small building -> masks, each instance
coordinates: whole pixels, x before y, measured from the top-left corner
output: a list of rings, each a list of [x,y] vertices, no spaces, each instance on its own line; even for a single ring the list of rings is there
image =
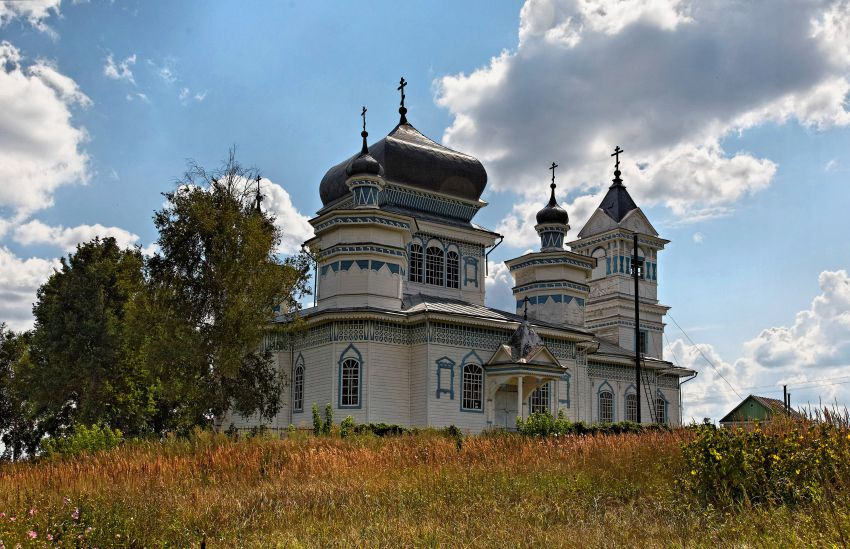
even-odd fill
[[[800,417],[799,413],[790,408],[786,409],[785,404],[781,401],[777,399],[753,395],[749,395],[731,411],[722,418],[719,423],[723,427],[735,427],[748,425],[757,421],[761,423],[769,422],[777,415],[789,415],[793,417]]]

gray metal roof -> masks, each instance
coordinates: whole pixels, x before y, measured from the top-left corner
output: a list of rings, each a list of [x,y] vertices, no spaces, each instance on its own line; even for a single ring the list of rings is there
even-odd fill
[[[618,223],[631,211],[638,208],[637,206],[622,183],[622,181],[619,176],[619,171],[616,171],[616,176],[607,193],[600,204],[600,208],[610,217]]]
[[[425,136],[408,123],[400,123],[388,136],[368,147],[369,154],[384,167],[384,176],[387,180],[405,184],[431,192],[437,192],[477,202],[484,190],[487,180],[487,174],[481,163],[472,156],[452,150],[437,143]],[[324,206],[351,192],[346,185],[346,166],[359,155],[354,155],[331,168],[322,179],[320,186],[320,196]]]

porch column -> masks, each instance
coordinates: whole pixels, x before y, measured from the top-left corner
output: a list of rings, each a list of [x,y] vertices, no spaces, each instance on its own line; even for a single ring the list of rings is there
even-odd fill
[[[523,376],[517,376],[517,413],[519,417],[525,420],[525,416],[523,408]]]

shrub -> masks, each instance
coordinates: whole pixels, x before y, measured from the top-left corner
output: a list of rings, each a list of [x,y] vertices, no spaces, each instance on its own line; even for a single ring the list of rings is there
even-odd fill
[[[58,455],[65,456],[75,455],[84,452],[94,452],[111,449],[119,445],[123,441],[123,436],[120,430],[113,430],[108,427],[94,425],[90,427],[80,424],[75,424],[69,433],[63,436],[46,438],[41,443],[44,456],[50,458]]]
[[[324,423],[322,427],[322,434],[329,435],[333,428],[333,410],[332,406],[329,402],[325,407],[324,416],[325,416]]]
[[[718,506],[745,503],[794,503],[819,500],[825,491],[845,481],[850,473],[850,432],[832,425],[801,422],[766,431],[757,426],[753,429],[718,429],[711,425],[696,426],[696,438],[682,445],[685,467],[681,483],[704,504]]]
[[[347,437],[354,433],[354,430],[356,426],[355,422],[352,416],[348,415],[340,424],[340,435],[343,439]]]
[[[381,423],[371,423],[367,424],[359,424],[354,427],[354,433],[359,435],[366,434],[372,434],[379,437],[394,436],[398,436],[406,434],[410,434],[414,432],[414,430],[400,425]]]
[[[317,436],[321,435],[324,431],[324,425],[317,404],[313,402],[312,409],[313,435]]]
[[[632,422],[626,422],[599,424],[587,424],[581,421],[575,422],[569,421],[561,409],[555,417],[548,411],[541,413],[532,413],[525,421],[517,416],[517,431],[524,435],[530,436],[545,437],[559,435],[584,435],[638,433],[650,431],[666,431],[670,429],[667,425],[651,424],[639,424]]]

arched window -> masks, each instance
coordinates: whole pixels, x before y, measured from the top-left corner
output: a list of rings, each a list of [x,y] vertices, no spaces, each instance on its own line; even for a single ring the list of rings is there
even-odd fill
[[[629,393],[625,395],[625,404],[624,408],[626,421],[637,422],[637,411],[638,401],[636,393]]]
[[[467,364],[463,366],[462,375],[462,410],[473,410],[478,411],[483,410],[483,369],[480,365],[474,364]]]
[[[340,407],[356,407],[360,405],[360,362],[353,358],[347,358],[342,362],[341,367]]]
[[[663,424],[667,423],[667,416],[666,401],[662,397],[658,396],[655,400],[656,414],[656,423]]]
[[[304,371],[303,358],[299,357],[299,359],[296,363],[293,375],[293,412],[303,412],[304,392]]]
[[[423,258],[423,250],[421,245],[413,243],[410,247],[409,256],[409,264],[408,268],[409,274],[409,280],[412,282],[422,282],[423,280],[422,268]]]
[[[446,285],[450,288],[459,288],[459,257],[457,252],[453,251],[449,251],[446,256]]]
[[[529,404],[529,409],[530,413],[544,413],[550,410],[550,382],[548,382],[533,391],[530,397]]]
[[[614,397],[612,392],[606,390],[599,393],[598,397],[599,401],[599,421],[602,423],[609,423],[613,422],[614,408]]]
[[[436,246],[429,246],[426,251],[426,284],[440,285],[440,286],[444,285],[444,253],[442,249]]]

